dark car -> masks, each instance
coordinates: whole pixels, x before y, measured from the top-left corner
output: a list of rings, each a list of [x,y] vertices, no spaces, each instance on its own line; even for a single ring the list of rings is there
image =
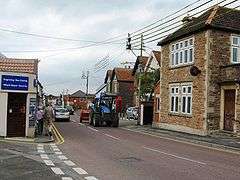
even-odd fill
[[[74,115],[74,110],[72,106],[66,106],[66,109],[69,111],[70,115]]]

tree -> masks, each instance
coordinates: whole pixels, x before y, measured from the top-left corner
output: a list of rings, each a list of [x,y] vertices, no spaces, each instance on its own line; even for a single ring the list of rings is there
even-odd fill
[[[157,70],[155,70],[151,72],[147,72],[139,76],[140,80],[141,78],[140,91],[140,95],[141,99],[146,99],[146,97],[149,97],[149,99],[152,99],[153,91],[154,93],[154,88],[155,84],[159,81],[160,77],[160,72],[158,68]]]

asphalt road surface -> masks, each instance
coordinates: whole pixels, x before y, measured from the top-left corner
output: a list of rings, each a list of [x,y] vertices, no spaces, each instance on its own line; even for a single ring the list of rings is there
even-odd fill
[[[71,122],[56,122],[54,123],[66,141],[58,147],[64,155],[81,169],[88,173],[88,180],[94,180],[98,179],[107,180],[240,180],[240,155],[216,150],[160,138],[129,131],[124,129],[104,127],[95,128],[78,123],[78,115],[72,116]]]

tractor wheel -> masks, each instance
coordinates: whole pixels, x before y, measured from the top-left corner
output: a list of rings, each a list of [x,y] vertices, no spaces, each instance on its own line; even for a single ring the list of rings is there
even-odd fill
[[[106,124],[109,128],[110,127],[112,126],[112,122],[111,121],[107,121]]]
[[[99,127],[100,121],[100,115],[99,114],[95,114],[94,113],[92,122],[94,127]]]

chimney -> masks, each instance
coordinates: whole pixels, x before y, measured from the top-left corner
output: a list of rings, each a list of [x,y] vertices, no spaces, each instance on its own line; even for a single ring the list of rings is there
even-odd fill
[[[189,14],[186,15],[188,16],[185,16],[182,20],[182,21],[184,25],[190,22],[194,19],[193,17],[189,16]]]

